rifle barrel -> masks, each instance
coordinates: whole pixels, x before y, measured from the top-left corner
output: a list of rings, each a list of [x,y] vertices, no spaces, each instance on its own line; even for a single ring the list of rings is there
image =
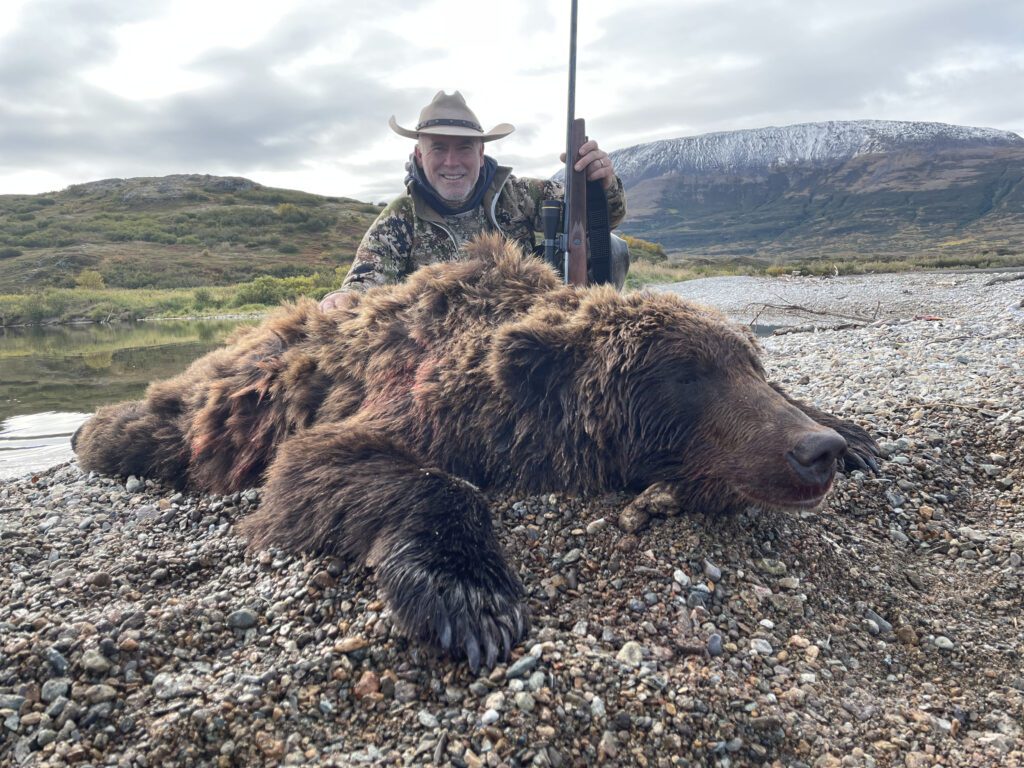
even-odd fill
[[[570,240],[571,218],[574,206],[579,205],[581,201],[573,198],[572,192],[575,156],[580,144],[574,145],[575,115],[575,95],[578,0],[571,0],[570,40],[568,82],[568,101],[567,110],[565,174],[564,179],[564,235],[565,251],[564,256],[565,264],[563,278],[570,283]]]

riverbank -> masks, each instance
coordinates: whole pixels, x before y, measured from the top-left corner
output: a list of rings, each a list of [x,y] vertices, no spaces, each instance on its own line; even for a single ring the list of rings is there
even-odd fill
[[[109,288],[101,286],[81,286],[74,288],[48,288],[30,293],[0,294],[0,327],[63,325],[86,322],[105,323],[146,319],[203,318],[225,315],[248,315],[268,312],[284,301],[293,301],[302,296],[322,296],[338,288],[347,270],[346,265],[327,273],[318,273],[308,276],[281,277],[261,276],[247,282],[232,285],[166,289],[145,289]]]
[[[908,274],[832,280],[805,278],[790,283],[694,281],[670,289],[755,316],[761,303],[808,306],[817,301],[850,314],[878,311],[863,327],[764,338],[768,374],[795,395],[865,425],[881,439],[883,476],[846,475],[820,511],[784,514],[682,515],[628,536],[611,523],[629,497],[494,496],[501,538],[528,590],[534,626],[511,663],[479,677],[396,636],[369,576],[330,559],[246,552],[232,525],[260,503],[257,490],[228,497],[189,496],[145,480],[94,477],[68,464],[0,487],[0,595],[0,760],[30,765],[69,763],[291,765],[415,764],[496,765],[928,766],[1024,766],[1024,627],[1024,400],[1022,282],[985,285],[990,275],[957,277]]]

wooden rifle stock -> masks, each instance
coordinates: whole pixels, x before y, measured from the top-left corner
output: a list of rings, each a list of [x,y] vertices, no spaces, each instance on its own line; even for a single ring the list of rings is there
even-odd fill
[[[567,263],[565,273],[567,282],[574,285],[585,286],[588,281],[587,234],[587,200],[585,171],[577,171],[572,167],[578,159],[579,149],[586,141],[584,119],[574,119],[571,125],[570,136],[567,148],[565,191],[565,223]]]

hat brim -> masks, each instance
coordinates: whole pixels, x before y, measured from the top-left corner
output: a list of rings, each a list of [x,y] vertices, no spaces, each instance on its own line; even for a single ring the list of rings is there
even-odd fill
[[[485,133],[468,128],[456,126],[434,126],[418,131],[408,129],[401,126],[397,123],[395,116],[391,116],[388,125],[395,133],[408,138],[417,139],[425,135],[453,136],[478,138],[485,142],[503,138],[512,133],[515,129],[513,125],[506,123],[501,123]]]

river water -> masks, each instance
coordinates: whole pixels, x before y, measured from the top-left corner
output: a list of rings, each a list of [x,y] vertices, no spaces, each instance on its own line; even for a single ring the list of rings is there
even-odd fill
[[[181,372],[190,362],[221,343],[241,323],[251,323],[255,320],[218,319],[18,328],[0,328],[0,481],[42,470],[71,458],[70,435],[100,405],[141,397],[150,381],[167,378]]]

